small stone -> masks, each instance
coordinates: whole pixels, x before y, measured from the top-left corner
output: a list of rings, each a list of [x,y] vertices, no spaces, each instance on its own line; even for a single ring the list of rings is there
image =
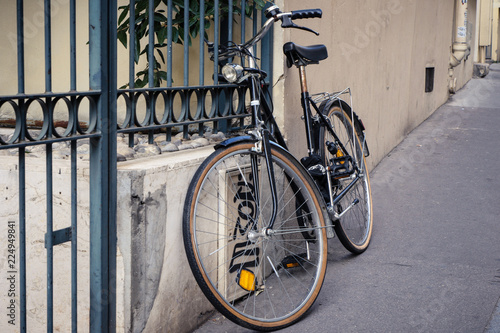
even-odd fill
[[[155,156],[161,154],[161,149],[156,145],[145,144],[141,144],[134,147],[135,152],[135,157],[138,158],[148,157]]]
[[[67,128],[61,127],[56,127],[55,130],[58,134],[62,136],[66,131]]]
[[[194,148],[192,144],[186,144],[184,143],[179,146],[178,147],[179,150],[183,150],[192,149]]]
[[[208,140],[205,138],[199,138],[193,141],[193,142],[202,146],[206,146],[210,144],[209,140]]]
[[[144,135],[140,135],[138,139],[138,143],[135,143],[135,145],[143,145],[148,144],[148,136]]]
[[[124,156],[127,159],[133,159],[134,157],[135,152],[134,149],[131,148],[124,144],[118,144],[117,149],[117,154]]]
[[[177,146],[179,146],[184,142],[180,139],[174,138],[171,142]]]
[[[117,154],[117,162],[120,162],[128,160],[126,158],[126,157],[118,153]]]
[[[166,135],[164,134],[157,134],[156,136],[155,134],[154,142],[158,143],[159,144],[161,142],[166,141]]]
[[[71,153],[70,149],[64,148],[66,149],[61,149],[54,152],[52,156],[53,156],[54,159],[67,159],[71,154]]]
[[[90,145],[88,144],[83,144],[77,148],[77,153],[80,154],[88,154],[90,149]]]
[[[90,142],[89,138],[85,138],[85,139],[78,140],[77,143],[77,147],[79,147],[83,145],[89,145],[90,143]]]
[[[52,144],[52,149],[55,150],[59,150],[64,149],[69,147],[69,142],[57,142]]]
[[[172,152],[177,151],[179,150],[178,146],[172,143],[167,143],[166,145],[162,145],[160,146],[162,154],[164,152]]]
[[[46,152],[45,151],[45,145],[41,144],[43,145],[39,145],[33,146],[31,149],[30,147],[31,152],[36,153]]]
[[[220,132],[219,133],[213,134],[212,133],[209,137],[209,141],[212,143],[214,143],[222,141],[226,139],[224,133]]]
[[[184,137],[184,133],[182,132],[180,132],[173,137],[176,139],[185,140],[189,140],[190,139],[190,135],[188,134],[186,139]]]

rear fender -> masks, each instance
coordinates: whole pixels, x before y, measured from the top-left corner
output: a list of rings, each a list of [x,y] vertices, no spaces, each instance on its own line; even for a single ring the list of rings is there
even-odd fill
[[[364,143],[364,154],[367,158],[370,154],[365,135],[365,129],[364,125],[359,117],[344,100],[336,99],[332,101],[326,101],[320,104],[320,111],[325,115],[332,106],[337,106],[344,110],[350,119],[353,123],[357,134],[362,144]]]

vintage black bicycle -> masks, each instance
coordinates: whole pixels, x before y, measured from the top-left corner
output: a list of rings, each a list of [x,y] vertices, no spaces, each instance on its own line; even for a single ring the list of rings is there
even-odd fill
[[[300,72],[301,95],[308,155],[299,161],[287,150],[286,143],[274,120],[269,100],[262,87],[266,74],[258,68],[252,49],[278,20],[283,28],[297,28],[315,32],[310,29],[296,25],[293,20],[322,17],[321,9],[301,10],[284,13],[275,5],[265,10],[267,20],[259,32],[245,44],[231,44],[218,47],[219,60],[243,58],[248,66],[232,63],[224,65],[221,71],[225,80],[248,88],[254,127],[245,135],[232,138],[217,145],[215,150],[200,166],[190,184],[185,202],[183,221],[183,235],[188,261],[198,283],[207,298],[222,314],[239,325],[258,330],[274,330],[288,326],[299,320],[312,305],[319,293],[325,276],[327,263],[327,239],[333,237],[335,232],[344,246],[356,255],[366,250],[372,236],[372,209],[370,184],[365,158],[369,154],[364,134],[364,126],[346,100],[351,97],[350,88],[334,93],[308,94],[305,67],[328,58],[325,45],[301,46],[288,41],[283,48],[288,67],[296,66]]]

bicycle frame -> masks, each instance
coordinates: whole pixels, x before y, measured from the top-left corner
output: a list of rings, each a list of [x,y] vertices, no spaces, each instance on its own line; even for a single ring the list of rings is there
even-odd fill
[[[256,130],[251,132],[258,141],[259,151],[263,152],[266,158],[267,172],[271,186],[273,203],[272,216],[268,228],[272,230],[278,209],[278,200],[276,194],[274,175],[274,171],[270,159],[270,148],[269,144],[270,136],[281,146],[288,150],[286,143],[282,134],[274,119],[272,109],[262,93],[259,94],[258,86],[260,83],[256,77],[251,77],[250,91],[252,112],[256,126]],[[307,83],[305,70],[305,66],[299,66],[301,89],[301,102],[307,142],[308,155],[311,156],[319,153],[320,143],[318,139],[319,133],[315,133],[312,127],[313,122],[317,122],[327,130],[332,135],[335,140],[335,144],[340,148],[344,156],[350,156],[347,150],[341,142],[323,111],[314,101],[307,90]],[[358,181],[361,178],[357,174],[352,180],[342,191],[334,197],[330,177],[326,177],[329,183],[329,194],[330,202],[326,204],[330,207],[336,206]],[[262,114],[271,125],[272,132],[263,126]],[[340,215],[329,208],[331,215],[334,219],[338,219]],[[357,158],[354,158],[354,170],[359,171]],[[317,118],[313,119],[311,107],[316,111]],[[338,99],[338,95],[346,91],[347,89],[335,95],[334,94],[333,99]],[[256,66],[252,58],[251,65]],[[353,114],[350,119],[354,119]],[[327,167],[327,172],[331,171]],[[352,129],[355,131],[353,124]]]
[[[246,79],[250,92],[250,102],[255,130],[250,132],[256,141],[254,150],[265,155],[266,167],[269,180],[273,204],[271,217],[267,230],[272,229],[277,215],[278,207],[278,202],[273,166],[271,160],[271,150],[269,142],[271,138],[284,148],[288,150],[285,140],[274,119],[271,108],[260,89],[260,75],[254,73],[249,75]],[[305,65],[299,67],[301,91],[301,103],[309,158],[318,154],[320,149],[319,134],[313,131],[313,121],[322,126],[333,136],[335,145],[341,150],[342,155],[352,160],[347,150],[339,139],[332,126],[320,107],[318,107],[308,92]],[[287,17],[288,13],[280,13],[273,18],[269,18],[259,32],[239,49],[237,53],[230,54],[225,56],[227,60],[232,56],[237,55],[241,56],[246,55],[249,60],[249,65],[245,70],[259,72],[253,54],[253,46],[267,33],[274,22],[282,17]],[[328,212],[333,219],[339,219],[339,214],[333,208],[357,182],[361,178],[356,173],[351,182],[334,198],[330,176],[332,169],[326,165],[329,194]],[[355,172],[359,172],[357,157],[352,164]],[[270,125],[271,130],[265,127],[262,114]],[[353,124],[353,138],[355,133],[354,116],[352,112],[351,117]],[[317,117],[313,118],[311,110],[311,104],[316,113]],[[257,167],[252,160],[252,169],[257,171]],[[338,94],[332,98],[337,98]]]

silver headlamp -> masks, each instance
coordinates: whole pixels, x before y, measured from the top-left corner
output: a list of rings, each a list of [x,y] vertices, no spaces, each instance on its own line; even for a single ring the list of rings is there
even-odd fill
[[[241,65],[230,63],[227,64],[222,67],[222,74],[223,76],[228,82],[233,83],[237,82],[242,76],[243,72],[243,68]]]

